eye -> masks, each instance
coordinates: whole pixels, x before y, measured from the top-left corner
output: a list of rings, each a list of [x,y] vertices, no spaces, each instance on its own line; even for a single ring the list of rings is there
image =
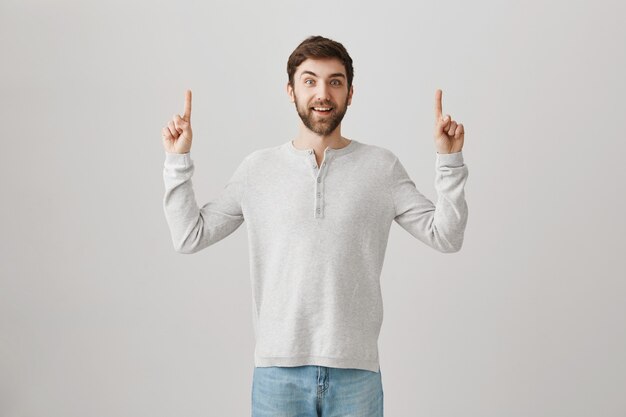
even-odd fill
[[[338,82],[334,85],[341,85],[341,81],[340,81],[336,79],[334,80],[333,81],[333,82],[336,81]]]
[[[311,79],[306,79],[304,83],[307,84],[308,81],[314,81]]]

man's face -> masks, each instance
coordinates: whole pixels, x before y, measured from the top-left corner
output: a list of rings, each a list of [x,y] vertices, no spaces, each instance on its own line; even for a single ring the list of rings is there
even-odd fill
[[[325,59],[307,59],[298,67],[294,76],[294,89],[288,83],[287,90],[296,107],[297,112],[306,127],[313,132],[321,136],[326,136],[332,133],[340,124],[351,102],[353,88],[348,93],[347,84],[347,77],[344,66],[337,58],[327,58]],[[324,112],[314,110],[314,107],[331,107],[330,111]]]

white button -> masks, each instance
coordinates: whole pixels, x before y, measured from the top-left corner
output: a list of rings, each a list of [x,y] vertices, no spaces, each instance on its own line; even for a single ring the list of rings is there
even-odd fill
[[[321,178],[318,178],[317,181],[319,184],[321,182]]]

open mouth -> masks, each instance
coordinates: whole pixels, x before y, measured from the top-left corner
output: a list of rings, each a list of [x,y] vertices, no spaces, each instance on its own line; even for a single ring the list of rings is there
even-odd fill
[[[331,107],[311,107],[312,111],[316,114],[323,115],[328,115],[332,112],[333,108]]]

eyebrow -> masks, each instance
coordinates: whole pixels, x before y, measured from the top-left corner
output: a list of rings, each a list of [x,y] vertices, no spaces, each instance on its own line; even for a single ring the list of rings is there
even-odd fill
[[[304,74],[309,74],[314,76],[317,77],[317,76],[314,72],[306,70],[304,71],[303,71],[300,77],[301,79]],[[330,75],[330,78],[335,77],[341,77],[346,78],[344,74],[342,73],[334,73]]]

